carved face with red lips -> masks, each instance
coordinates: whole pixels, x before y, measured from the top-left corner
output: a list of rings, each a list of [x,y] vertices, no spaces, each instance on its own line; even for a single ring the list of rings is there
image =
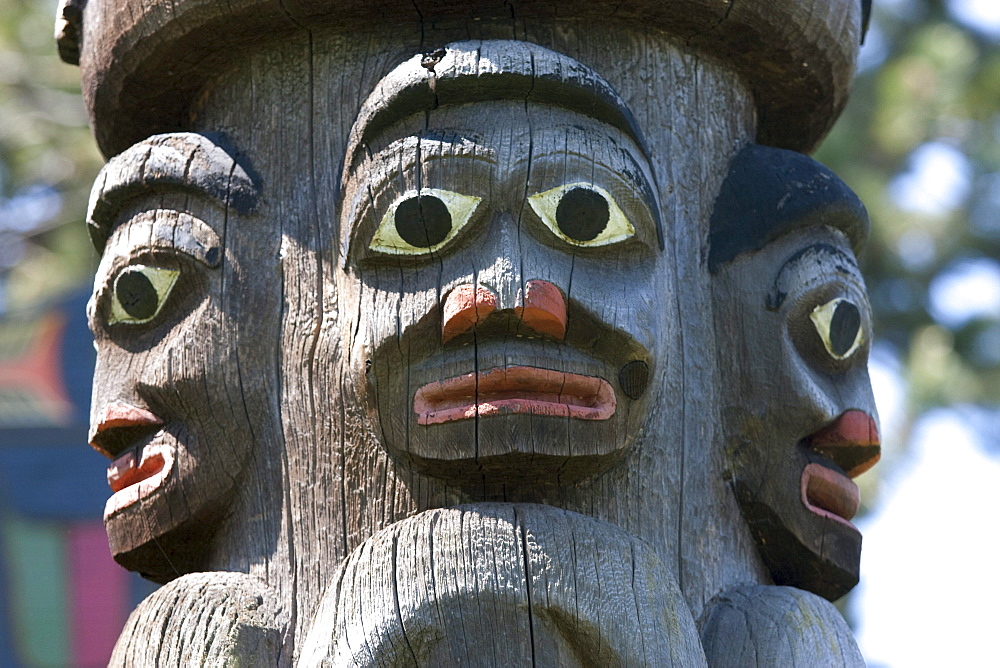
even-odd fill
[[[111,491],[104,517],[112,553],[119,563],[160,582],[203,567],[211,539],[234,512],[235,498],[255,448],[273,447],[266,389],[273,379],[252,349],[276,337],[278,308],[267,278],[267,241],[256,235],[225,235],[225,224],[240,225],[255,193],[251,180],[224,150],[202,135],[179,134],[151,137],[109,161],[94,187],[89,218],[92,234],[102,254],[88,313],[97,351],[91,423],[91,445],[111,460],[107,478]]]
[[[870,306],[853,250],[868,220],[855,196],[826,170],[804,156],[754,147],[734,162],[737,175],[748,155],[755,155],[754,180],[770,172],[781,176],[774,181],[791,193],[783,200],[793,211],[782,219],[779,193],[769,193],[766,185],[740,199],[744,230],[726,228],[728,183],[716,209],[713,241],[715,317],[719,346],[724,431],[732,486],[774,582],[795,586],[834,600],[857,584],[862,536],[850,521],[860,507],[860,497],[852,479],[878,462],[880,451],[877,417],[866,365],[872,338]],[[752,217],[761,213],[763,227],[755,229]]]
[[[625,111],[614,110],[608,123],[569,108],[521,100],[476,100],[477,89],[461,90],[461,74],[448,75],[451,59],[461,63],[462,50],[450,45],[436,70],[438,96],[470,95],[468,102],[376,124],[370,119],[382,108],[399,109],[409,75],[426,79],[427,71],[404,63],[373,96],[375,110],[361,114],[345,169],[341,216],[343,269],[339,293],[343,314],[358,314],[345,328],[355,380],[383,446],[401,463],[457,483],[571,482],[603,471],[625,453],[646,419],[650,386],[673,328],[660,326],[663,295],[673,295],[669,272],[660,267],[657,209],[649,166]],[[504,53],[508,63],[541,47],[508,45]],[[515,85],[529,85],[530,73],[513,68],[503,73]],[[574,92],[592,103],[609,90]],[[369,133],[370,124],[390,129]]]

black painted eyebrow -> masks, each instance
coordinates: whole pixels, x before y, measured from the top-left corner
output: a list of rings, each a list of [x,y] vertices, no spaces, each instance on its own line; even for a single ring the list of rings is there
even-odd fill
[[[829,169],[805,155],[791,151],[752,144],[741,149],[732,159],[710,218],[710,249],[708,262],[710,273],[717,273],[720,268],[743,253],[760,249],[770,242],[794,230],[820,225],[831,227],[845,234],[855,254],[859,255],[867,240],[870,225],[867,211],[855,193]]]
[[[127,202],[139,196],[165,191],[187,192],[207,197],[243,213],[251,212],[259,199],[259,190],[254,179],[231,151],[223,147],[221,136],[190,133],[172,133],[151,137],[132,146],[108,161],[97,177],[91,192],[87,222],[93,244],[101,253],[115,224],[118,213]]]

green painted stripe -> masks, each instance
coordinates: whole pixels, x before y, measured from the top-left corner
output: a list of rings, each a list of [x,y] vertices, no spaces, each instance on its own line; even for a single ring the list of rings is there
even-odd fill
[[[65,540],[62,526],[54,523],[30,522],[7,515],[0,523],[0,538],[8,568],[7,578],[10,597],[9,612],[14,628],[14,643],[19,656],[30,666],[69,666],[69,646]]]

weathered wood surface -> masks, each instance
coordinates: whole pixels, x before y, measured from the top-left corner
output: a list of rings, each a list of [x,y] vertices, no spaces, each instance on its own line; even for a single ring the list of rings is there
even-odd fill
[[[527,34],[559,24],[585,30],[589,26],[639,27],[638,34],[667,39],[719,62],[727,62],[745,81],[760,106],[760,139],[767,143],[808,152],[817,145],[845,104],[852,84],[861,29],[859,0],[773,0],[766,2],[738,2],[734,0],[632,0],[612,4],[549,0],[513,5],[494,0],[409,2],[357,0],[243,0],[221,3],[210,0],[186,0],[167,3],[144,0],[89,1],[81,29],[68,32],[65,50],[72,55],[75,34],[88,44],[79,60],[84,76],[84,95],[90,108],[99,145],[108,156],[151,134],[191,128],[190,110],[205,89],[212,87],[216,74],[240,60],[250,44],[339,28],[364,44],[366,30],[408,26],[396,43],[414,52],[431,50],[450,40],[481,36],[488,25],[502,27],[504,37],[524,38]],[[67,0],[70,18],[81,0]],[[451,32],[443,41],[434,33]]]
[[[110,666],[190,666],[289,665],[281,653],[284,638],[288,630],[288,611],[265,584],[242,573],[213,572],[189,574],[174,580],[147,597],[130,616],[111,657]]]
[[[89,220],[102,257],[90,313],[99,353],[93,412],[93,445],[114,459],[106,524],[118,561],[161,582],[196,571],[235,572],[265,584],[281,612],[280,661],[333,664],[496,663],[701,665],[706,661],[694,625],[721,592],[782,581],[831,597],[857,575],[856,550],[816,548],[816,540],[848,536],[849,479],[861,460],[844,454],[861,437],[837,421],[852,410],[874,417],[863,363],[871,335],[864,288],[851,262],[864,237],[860,206],[847,188],[822,189],[812,162],[778,185],[733,177],[756,141],[808,149],[827,131],[849,88],[860,27],[856,2],[634,3],[596,24],[597,4],[563,19],[557,3],[541,3],[511,17],[507,5],[437,3],[396,7],[340,4],[334,21],[326,4],[239,2],[112,3],[89,0],[82,13],[80,65],[99,143],[112,157],[95,186]],[[760,185],[752,244],[722,253],[740,215],[720,225],[716,199]],[[189,646],[213,646],[215,637],[191,617],[179,630]],[[864,342],[847,352],[842,308],[847,299]],[[785,636],[752,633],[761,655],[781,655]],[[142,625],[173,606],[165,593],[141,606]],[[816,246],[835,249],[785,272],[790,256]],[[764,300],[775,285],[790,296],[777,311]],[[119,644],[141,651],[129,638],[147,632],[135,622]],[[198,581],[185,576],[167,586],[175,593]],[[724,640],[715,633],[709,665]]]
[[[721,411],[730,482],[774,582],[802,588],[835,601],[858,583],[862,535],[849,521],[859,509],[859,492],[851,479],[873,466],[881,455],[877,416],[867,365],[872,336],[872,318],[864,283],[854,255],[867,239],[868,217],[856,195],[830,171],[801,154],[751,145],[734,158],[713,212],[709,268],[714,274],[715,334],[722,374]]]
[[[549,665],[622,666],[637,665],[688,666],[705,665],[697,630],[673,578],[649,547],[613,525],[574,513],[534,504],[478,504],[425,512],[390,526],[361,545],[347,561],[328,590],[304,645],[303,665]]]
[[[757,585],[744,585],[723,592],[709,603],[698,624],[703,644],[710,666],[722,668],[753,666],[782,666],[808,668],[848,666],[862,668],[865,664],[851,632],[841,614],[829,602],[810,593],[792,587]]]

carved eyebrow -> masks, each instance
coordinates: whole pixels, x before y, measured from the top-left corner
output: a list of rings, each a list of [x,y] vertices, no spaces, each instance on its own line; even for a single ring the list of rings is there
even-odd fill
[[[211,198],[242,213],[251,212],[258,201],[259,191],[255,181],[232,153],[220,145],[222,137],[188,133],[172,133],[154,136],[136,144],[109,160],[97,177],[91,192],[87,221],[92,241],[97,251],[102,252],[122,207],[136,197],[166,190],[189,192]]]
[[[860,254],[867,240],[870,225],[867,211],[856,194],[834,173],[808,156],[791,151],[753,144],[749,144],[739,151],[731,160],[710,219],[710,246],[708,265],[713,274],[742,253],[759,250],[772,241],[797,229],[823,225],[839,230],[846,236],[855,254]]]
[[[777,273],[770,292],[767,297],[767,309],[772,310],[777,310],[788,295],[780,289],[783,276],[797,264],[808,254],[825,254],[838,263],[836,269],[845,274],[855,274],[860,276],[860,270],[854,257],[835,245],[821,242],[802,248],[797,251],[785,261]]]
[[[549,104],[581,113],[617,128],[632,138],[648,161],[648,151],[640,129],[631,111],[611,85],[592,69],[574,59],[534,44],[511,40],[473,41],[451,43],[432,54],[414,56],[384,76],[363,104],[351,132],[346,155],[347,171],[352,171],[372,138],[392,124],[415,113],[429,111],[443,106],[485,101],[516,100]]]

